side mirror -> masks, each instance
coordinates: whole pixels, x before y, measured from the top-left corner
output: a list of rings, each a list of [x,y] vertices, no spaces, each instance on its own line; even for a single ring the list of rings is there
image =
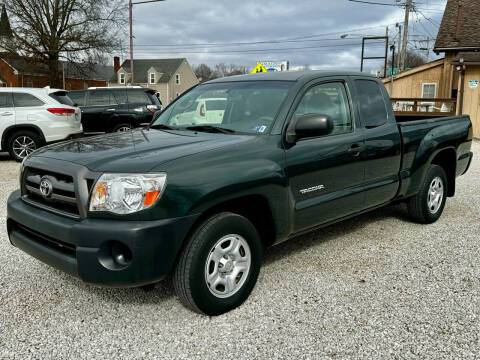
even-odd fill
[[[330,134],[333,130],[334,127],[332,119],[327,115],[321,114],[307,114],[296,118],[294,120],[289,127],[287,131],[287,135],[286,140],[290,143],[294,143],[298,140],[302,138],[322,136]]]

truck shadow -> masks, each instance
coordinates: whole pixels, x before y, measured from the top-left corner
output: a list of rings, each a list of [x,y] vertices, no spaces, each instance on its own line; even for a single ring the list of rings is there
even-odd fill
[[[359,230],[369,225],[383,220],[394,219],[404,222],[410,222],[405,204],[398,204],[384,207],[325,227],[291,239],[287,241],[272,247],[266,250],[264,258],[264,267],[285,257],[318,245],[326,242],[334,241],[339,238]]]
[[[292,239],[268,249],[265,254],[263,266],[268,266],[284,258],[318,245],[332,241],[336,241],[343,236],[353,233],[373,223],[391,218],[396,219],[402,222],[409,222],[406,206],[402,204],[379,209],[303,235]],[[159,304],[175,296],[171,276],[156,284],[155,288],[151,291],[146,292],[140,288],[119,289],[113,288],[104,288],[92,286],[75,279],[69,278],[83,291],[92,293],[102,300],[109,302],[114,302],[122,304]]]

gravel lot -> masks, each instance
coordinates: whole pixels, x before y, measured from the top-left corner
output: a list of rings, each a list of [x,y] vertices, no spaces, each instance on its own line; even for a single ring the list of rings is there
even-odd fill
[[[443,217],[434,225],[422,226],[409,223],[404,206],[389,207],[327,228],[270,249],[267,253],[258,283],[252,295],[243,306],[227,314],[213,318],[197,315],[183,308],[174,296],[171,286],[165,281],[148,294],[138,289],[105,289],[89,286],[43,264],[11,246],[5,230],[6,200],[9,193],[18,187],[17,173],[19,166],[0,153],[0,358],[5,359],[182,358],[188,359],[319,358],[431,358],[471,359],[480,357],[480,203],[480,160],[477,156],[468,174],[459,179],[456,197],[448,200]],[[473,151],[480,155],[480,142],[475,142]]]

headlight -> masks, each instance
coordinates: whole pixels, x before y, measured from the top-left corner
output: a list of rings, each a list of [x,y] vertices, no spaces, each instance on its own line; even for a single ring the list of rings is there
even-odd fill
[[[90,211],[106,211],[117,214],[128,214],[149,208],[161,197],[166,184],[167,175],[163,173],[157,174],[103,174],[95,184],[90,201]]]

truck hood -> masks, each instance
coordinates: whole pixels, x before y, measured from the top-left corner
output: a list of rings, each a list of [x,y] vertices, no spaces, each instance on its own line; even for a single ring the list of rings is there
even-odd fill
[[[163,163],[182,157],[247,141],[255,137],[244,135],[235,135],[204,133],[189,131],[165,131],[152,129],[148,130],[140,129],[129,132],[117,133],[75,140],[52,145],[37,150],[32,156],[55,159],[72,162],[86,167],[93,171],[110,172],[124,172],[128,173],[139,172],[146,172]]]

